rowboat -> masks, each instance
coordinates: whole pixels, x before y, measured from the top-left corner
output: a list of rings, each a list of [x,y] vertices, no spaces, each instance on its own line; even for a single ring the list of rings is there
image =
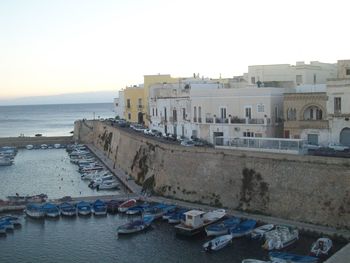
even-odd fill
[[[205,251],[211,252],[209,251],[216,251],[221,249],[228,245],[232,240],[233,236],[230,234],[225,235],[219,236],[203,244],[203,249],[204,247]]]

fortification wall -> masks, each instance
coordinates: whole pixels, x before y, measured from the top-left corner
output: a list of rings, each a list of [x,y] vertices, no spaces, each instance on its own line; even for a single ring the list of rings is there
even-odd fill
[[[197,202],[279,217],[304,222],[343,228],[350,228],[350,159],[307,156],[301,156],[253,152],[222,150],[208,148],[186,147],[159,142],[122,128],[116,128],[97,121],[90,123],[94,127],[88,132],[84,131],[79,137],[82,142],[92,143],[101,150],[121,168],[146,188],[151,188],[159,194],[188,201]]]

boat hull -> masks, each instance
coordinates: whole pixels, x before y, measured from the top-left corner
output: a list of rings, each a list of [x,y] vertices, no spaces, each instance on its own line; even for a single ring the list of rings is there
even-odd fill
[[[32,218],[39,219],[44,218],[45,216],[45,212],[41,211],[31,211],[27,210],[25,211],[26,215],[27,215]]]

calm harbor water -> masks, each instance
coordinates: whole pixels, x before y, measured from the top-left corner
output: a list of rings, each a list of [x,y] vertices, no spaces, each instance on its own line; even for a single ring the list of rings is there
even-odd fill
[[[78,119],[91,119],[100,117],[101,118],[109,118],[115,116],[112,103],[99,103],[95,104],[82,104],[48,105],[37,105],[15,106],[0,106],[0,137],[16,137],[22,134],[25,136],[33,136],[39,133],[45,136],[69,136],[71,131],[74,129],[74,121]]]
[[[244,238],[234,240],[231,245],[215,253],[204,253],[201,245],[208,239],[203,235],[191,238],[186,238],[176,235],[173,226],[161,221],[155,222],[149,230],[138,234],[127,236],[116,236],[116,228],[133,217],[119,214],[100,217],[95,216],[38,220],[27,218],[20,212],[22,227],[18,228],[4,236],[0,236],[0,263],[17,262],[52,262],[133,262],[137,263],[146,262],[224,262],[239,263],[245,258],[268,259],[268,253],[261,248],[262,242]],[[47,193],[50,199],[67,195],[75,196],[84,195],[107,194],[103,191],[97,192],[88,188],[87,183],[80,180],[76,167],[69,162],[67,153],[63,150],[50,149],[52,150],[20,150],[15,159],[15,165],[8,167],[0,167],[0,177],[2,181],[0,185],[0,193],[2,197],[17,192],[21,194],[28,194]],[[300,240],[285,251],[307,255],[314,239],[303,235]],[[339,249],[341,244],[337,244],[335,249]]]

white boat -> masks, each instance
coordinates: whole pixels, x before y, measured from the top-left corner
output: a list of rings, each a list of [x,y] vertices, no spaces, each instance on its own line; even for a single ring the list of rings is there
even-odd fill
[[[117,180],[108,180],[110,181],[105,181],[100,184],[99,183],[96,187],[97,190],[108,190],[115,189],[119,187],[119,184]]]
[[[106,176],[98,177],[98,178],[91,181],[89,185],[90,188],[96,188],[98,184],[99,185],[103,183],[103,182],[110,181],[115,181],[115,177],[112,175],[104,175]]]
[[[262,238],[263,238],[265,233],[272,230],[274,227],[274,225],[272,224],[267,224],[256,228],[252,231],[251,236],[253,239]]]
[[[232,240],[232,238],[233,238],[231,234],[226,234],[228,235],[223,235],[215,238],[203,244],[203,249],[204,247],[205,251],[211,252],[209,251],[216,251],[221,249],[228,245]]]
[[[241,262],[244,263],[271,263],[271,261],[265,261],[254,259],[245,259]]]
[[[54,144],[54,148],[57,149],[58,149],[62,146],[59,144]]]
[[[266,250],[280,249],[284,248],[294,243],[299,237],[299,233],[297,229],[286,226],[277,226],[276,229],[265,233],[265,238],[266,240],[263,246],[263,248],[268,249]]]
[[[81,176],[81,179],[84,180],[92,181],[102,177],[105,176],[110,176],[111,174],[107,171],[97,171],[99,172],[91,173],[86,173]]]
[[[310,254],[317,257],[322,256],[326,256],[332,247],[333,245],[332,240],[331,240],[328,238],[319,238],[316,242],[312,244],[312,248],[311,249]]]
[[[48,147],[48,145],[47,144],[43,144],[39,147],[42,149],[47,149]]]
[[[35,147],[32,145],[26,145],[26,148],[27,150],[31,150]]]
[[[41,205],[37,204],[30,204],[26,206],[25,212],[29,217],[36,218],[44,218],[45,216],[45,212],[42,207]]]
[[[219,209],[217,210],[211,211],[206,213],[202,211],[198,210],[191,210],[187,212],[184,213],[185,217],[185,221],[184,221],[179,224],[175,226],[176,233],[184,235],[191,236],[199,233],[204,230],[205,227],[211,224],[216,222],[221,219],[226,215],[226,211],[223,209]]]

